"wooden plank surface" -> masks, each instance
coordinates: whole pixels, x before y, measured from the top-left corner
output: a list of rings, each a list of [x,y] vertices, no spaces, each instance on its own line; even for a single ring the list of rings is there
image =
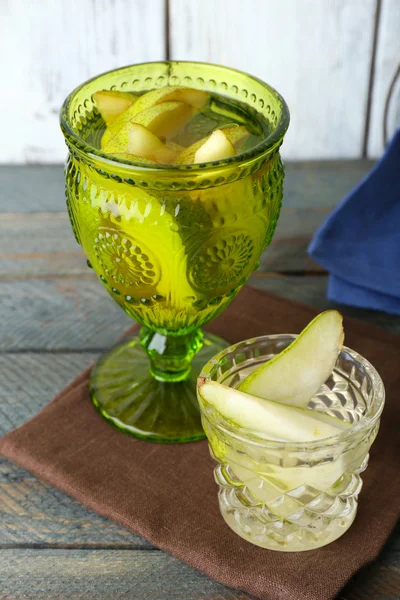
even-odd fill
[[[111,297],[96,279],[63,278],[43,280],[5,281],[0,282],[0,301],[2,308],[2,334],[0,338],[0,352],[45,351],[61,352],[72,351],[102,350],[110,346],[132,323],[128,316],[120,309]],[[266,276],[257,272],[249,281],[251,285],[294,300],[311,304],[321,309],[333,306],[326,298],[327,277],[308,277],[292,276],[288,277]],[[345,315],[354,316],[376,325],[384,327],[393,332],[400,332],[400,320],[393,316],[373,311],[361,310],[338,305]]]
[[[10,56],[13,60],[2,60],[0,64],[0,78],[4,83],[5,108],[0,111],[0,126],[3,141],[0,152],[0,162],[30,163],[35,162],[51,163],[63,161],[67,152],[58,123],[58,116],[61,104],[69,92],[88,78],[110,69],[128,64],[163,59],[165,55],[165,0],[152,0],[148,2],[141,0],[40,0],[14,0],[10,2],[1,2],[1,20],[0,52],[3,57]]]
[[[286,162],[286,173],[284,183],[284,195],[283,206],[287,208],[333,208],[368,172],[375,162],[370,160],[339,161],[329,161]],[[63,166],[53,165],[8,166],[0,165],[0,214],[10,213],[15,215],[56,212],[65,212],[65,204]]]
[[[384,128],[386,119],[387,132],[390,139],[396,128],[400,126],[400,4],[399,0],[381,0],[381,9],[378,32],[376,59],[375,58],[370,129],[368,147],[369,156],[378,157],[384,149]],[[385,106],[387,102],[387,117],[385,120]],[[393,82],[393,89],[390,95],[390,87]],[[396,72],[398,75],[395,82]]]
[[[325,310],[329,308],[335,308],[341,311],[343,315],[352,318],[359,319],[376,326],[381,327],[395,334],[400,333],[400,318],[395,316],[370,310],[360,309],[331,302],[327,299],[326,294],[328,279],[326,276],[312,276],[308,277],[294,276],[265,276],[261,273],[256,273],[249,279],[249,284],[260,289],[271,292],[286,298],[314,306],[321,310]]]
[[[58,490],[41,482],[34,476],[4,459],[0,459],[0,548],[92,548],[102,549],[111,548],[136,549],[141,548],[152,548],[150,543],[113,522],[87,509],[70,497]]]
[[[271,84],[285,97],[291,111],[292,121],[283,146],[283,155],[290,159],[325,158],[361,158],[369,80],[369,68],[372,50],[376,0],[332,0],[328,3],[317,0],[280,0],[253,0],[244,7],[242,0],[230,0],[228,8],[224,1],[170,0],[171,46],[171,57],[175,59],[198,60],[220,63],[250,72]]]
[[[3,192],[0,197],[0,237],[2,241],[0,251],[0,280],[52,277],[68,275],[91,277],[83,253],[74,240],[65,209],[62,167],[43,167],[20,167],[6,168],[0,166],[0,188]],[[330,212],[372,167],[372,161],[347,162],[289,163],[286,169],[284,204],[273,241],[261,260],[262,270],[286,273],[323,270],[307,256],[307,248],[313,234]]]
[[[96,279],[86,280],[71,278],[58,278],[45,280],[6,281],[0,282],[0,301],[2,308],[2,334],[0,338],[0,348],[4,352],[27,350],[44,351],[74,351],[78,350],[103,349],[114,343],[122,332],[131,325],[132,321],[115,303],[100,283]]]
[[[250,596],[223,586],[169,555],[159,552],[146,552],[138,550],[116,550],[60,549],[0,549],[0,600],[21,600],[27,598],[38,600],[96,600],[114,598],[128,598],[138,600],[252,600]],[[400,573],[392,559],[383,556],[381,562],[361,572],[355,580],[340,593],[337,600],[398,600]]]
[[[375,161],[367,160],[330,160],[328,161],[286,162],[286,173],[284,181],[284,190],[283,207],[288,208],[297,208],[301,209],[316,208],[323,209],[335,207],[372,168]],[[282,153],[285,159],[285,149],[282,147]]]
[[[2,312],[0,344],[0,435],[24,422],[39,411],[62,387],[95,359],[101,350],[110,346],[131,323],[87,268],[80,249],[73,240],[64,210],[61,167],[15,169],[0,171],[0,214],[0,304]],[[146,541],[117,525],[87,510],[70,497],[40,482],[30,474],[6,461],[0,460],[0,600],[41,599],[52,600],[118,598],[128,597],[135,600],[222,599],[249,600],[249,596],[224,587],[164,553],[157,551]],[[327,276],[322,273],[304,278],[305,248],[313,232],[329,211],[369,168],[370,163],[289,165],[286,183],[286,204],[276,236],[277,242],[262,259],[260,268],[250,280],[251,285],[323,308],[331,305],[326,299]],[[400,532],[398,528],[376,565],[359,574],[337,600],[399,600]],[[400,332],[400,319],[380,313],[341,307],[345,314],[358,317],[394,332]],[[281,275],[273,272],[278,264],[295,269],[296,275]]]
[[[64,174],[64,168],[60,165],[47,166],[43,165],[18,166],[8,165],[0,165],[0,213],[10,213],[15,215],[45,212],[60,212],[65,211]]]
[[[86,509],[70,497],[38,480],[31,474],[1,458],[0,461],[0,548],[17,546],[34,547],[40,546],[85,547],[121,547],[125,548],[152,547],[149,543],[116,524]],[[1,380],[0,395],[0,436],[25,422],[39,412],[60,390],[98,357],[98,353],[85,352],[61,354],[29,352],[20,355],[4,354],[0,355],[0,373],[4,375]]]
[[[69,276],[94,277],[93,271],[88,269],[85,255],[75,241],[66,211],[59,213],[41,213],[20,215],[8,214],[2,215],[0,222],[0,236],[3,241],[0,256],[0,280]],[[329,214],[331,208],[282,208],[277,230],[269,248],[264,252],[261,262],[264,271],[289,272],[301,272],[310,270],[323,271],[306,253],[313,234]]]
[[[122,598],[144,600],[249,600],[250,596],[227,588],[213,581],[187,565],[168,555],[160,552],[153,552],[114,550],[73,550],[48,549],[44,550],[0,550],[0,600],[21,600],[27,598],[38,600],[76,600]]]
[[[70,382],[84,369],[94,362],[99,356],[98,352],[69,352],[65,353],[37,352],[25,352],[20,354],[0,353],[0,371],[1,375],[0,396],[0,436],[21,425],[39,412],[41,408],[50,402],[54,396]]]

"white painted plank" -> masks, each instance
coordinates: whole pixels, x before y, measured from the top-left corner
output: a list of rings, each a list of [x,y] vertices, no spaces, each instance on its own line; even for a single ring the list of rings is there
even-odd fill
[[[63,161],[66,153],[58,122],[59,109],[66,95],[75,87],[88,78],[112,68],[138,62],[164,59],[165,38],[164,33],[164,0],[29,0],[0,0],[1,23],[0,28],[0,79],[2,83],[2,92],[0,100],[0,163],[54,163]]]
[[[247,71],[267,81],[282,93],[290,107],[292,119],[283,150],[284,156],[289,159],[357,158],[361,156],[364,130],[376,0],[279,0],[231,0],[227,2],[220,0],[170,0],[171,42],[172,58],[184,60],[194,59],[225,64]]]
[[[400,0],[382,0],[381,14],[378,32],[378,39],[375,66],[375,74],[372,99],[370,133],[368,143],[368,153],[372,158],[380,155],[384,148],[384,118],[385,104],[391,83],[400,65]],[[390,99],[387,122],[388,139],[400,125],[400,75],[396,81]]]

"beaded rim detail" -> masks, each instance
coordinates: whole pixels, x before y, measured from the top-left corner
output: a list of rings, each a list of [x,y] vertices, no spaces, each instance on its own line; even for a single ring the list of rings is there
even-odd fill
[[[153,187],[145,180],[147,175],[159,172],[167,173],[178,178],[207,173],[208,178],[214,170],[218,170],[217,185],[211,178],[209,187],[226,183],[228,179],[222,176],[221,171],[224,167],[231,169],[234,164],[238,166],[236,180],[257,171],[265,161],[266,157],[270,157],[278,151],[289,124],[289,110],[283,98],[269,85],[257,78],[237,70],[226,67],[204,63],[184,61],[163,61],[159,62],[143,63],[109,71],[86,81],[70,93],[63,103],[60,114],[60,124],[70,152],[104,176],[112,177],[121,182],[128,179],[140,187]],[[198,66],[211,67],[244,76],[261,85],[271,94],[275,96],[281,107],[280,121],[274,111],[263,99],[251,94],[248,104],[258,110],[262,110],[275,126],[270,135],[253,148],[227,159],[196,165],[147,165],[126,160],[116,161],[109,155],[87,144],[77,133],[72,122],[79,117],[84,121],[90,113],[93,106],[93,100],[88,98],[76,108],[71,119],[70,106],[76,95],[90,83],[112,73],[117,74],[138,67],[161,65],[165,66],[170,70],[182,62],[193,65],[194,70]],[[247,90],[235,84],[229,87],[226,81],[217,81],[213,78],[207,80],[202,77],[192,78],[188,76],[181,78],[172,74],[144,78],[143,82],[147,88],[163,86],[167,84],[188,86],[193,83],[211,90],[218,89],[223,95],[228,89],[230,94],[244,101],[249,95]],[[118,89],[124,89],[128,86],[133,91],[141,87],[142,80],[138,77],[133,77],[131,81],[123,81],[118,84]],[[176,181],[165,183],[164,189],[182,190],[189,189],[185,181]],[[109,171],[113,166],[126,172],[127,177],[124,179],[117,175],[113,176]],[[96,160],[104,164],[104,169],[98,168],[93,164]],[[132,174],[137,175],[133,180]],[[117,89],[116,85],[110,89]]]

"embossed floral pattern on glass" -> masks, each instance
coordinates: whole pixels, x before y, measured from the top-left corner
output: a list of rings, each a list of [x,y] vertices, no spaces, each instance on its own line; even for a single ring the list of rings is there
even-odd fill
[[[219,66],[196,63],[165,62],[131,66],[101,75],[83,84],[68,97],[62,109],[61,124],[69,150],[65,172],[67,205],[72,227],[93,269],[109,293],[125,312],[143,326],[140,336],[125,343],[125,353],[120,348],[107,354],[93,370],[91,386],[93,401],[102,414],[120,429],[132,434],[159,441],[181,441],[203,437],[199,411],[195,398],[195,381],[203,363],[227,344],[213,336],[203,335],[199,328],[212,319],[230,303],[257,266],[260,255],[271,241],[280,212],[284,171],[279,151],[289,120],[287,107],[277,92],[264,83],[243,73]],[[249,111],[256,111],[268,121],[271,133],[259,144],[233,157],[207,164],[181,165],[145,164],[113,159],[99,149],[100,130],[90,124],[95,110],[93,94],[102,89],[141,92],[167,85],[179,85],[217,93],[244,103]]]

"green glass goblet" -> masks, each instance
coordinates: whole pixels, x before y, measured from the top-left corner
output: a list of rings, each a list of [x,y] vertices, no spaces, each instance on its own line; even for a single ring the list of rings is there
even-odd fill
[[[139,335],[124,340],[104,355],[92,370],[90,385],[93,403],[103,416],[122,431],[151,441],[182,442],[204,438],[196,394],[196,379],[203,365],[228,344],[224,340],[200,330],[230,303],[256,267],[261,254],[272,238],[280,210],[284,171],[278,151],[289,123],[288,109],[282,97],[267,84],[242,72],[211,64],[169,61],[134,65],[108,72],[82,84],[67,97],[61,111],[61,126],[69,151],[65,172],[67,205],[72,228],[92,267],[108,291],[125,312],[143,326]],[[116,158],[99,150],[103,124],[96,109],[92,94],[105,89],[142,93],[168,85],[196,88],[231,99],[251,114],[258,113],[269,125],[269,132],[260,143],[230,158],[204,164],[182,165],[145,164]]]

